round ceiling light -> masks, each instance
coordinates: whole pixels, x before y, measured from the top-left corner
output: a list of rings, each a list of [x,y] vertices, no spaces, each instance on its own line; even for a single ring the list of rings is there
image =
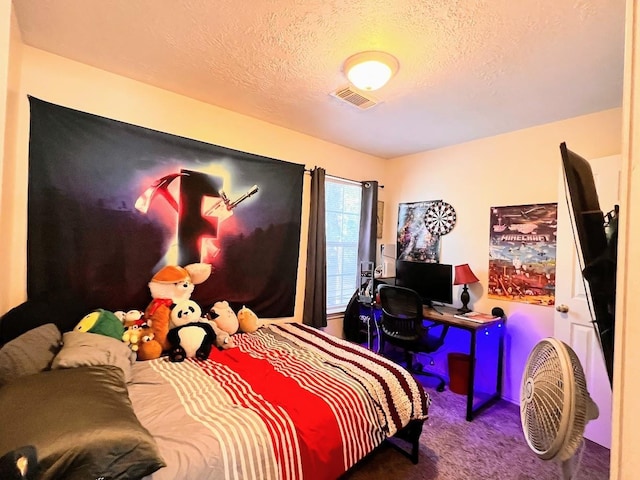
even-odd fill
[[[344,64],[344,70],[350,82],[360,90],[369,91],[377,90],[386,84],[389,80],[397,71],[399,67],[397,59],[393,56],[387,53],[379,51],[366,51],[354,55],[348,58]]]

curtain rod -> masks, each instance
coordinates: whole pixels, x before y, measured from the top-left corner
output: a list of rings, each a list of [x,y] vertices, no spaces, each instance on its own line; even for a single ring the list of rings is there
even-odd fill
[[[362,183],[368,183],[365,181],[358,181],[334,175],[326,174],[326,177],[332,178],[359,185],[362,185]],[[304,171],[309,174],[311,173],[313,169],[309,169],[305,168]],[[378,185],[379,188],[383,189],[385,185]]]

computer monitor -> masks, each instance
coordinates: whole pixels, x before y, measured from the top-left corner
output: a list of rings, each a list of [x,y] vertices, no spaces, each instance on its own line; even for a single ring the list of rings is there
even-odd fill
[[[437,263],[416,262],[396,260],[396,268],[395,285],[409,288],[416,291],[421,298],[424,305],[432,306],[434,302],[449,304],[453,303],[452,289],[453,279],[453,270],[452,265]]]
[[[617,254],[617,222],[618,206],[606,218],[601,210],[591,167],[588,161],[567,148],[564,141],[560,146],[563,168],[568,192],[567,199],[570,206],[570,215],[574,232],[577,236],[576,245],[584,279],[589,283],[584,286],[595,318],[593,324],[600,342],[610,383],[612,383],[615,327],[615,309]]]

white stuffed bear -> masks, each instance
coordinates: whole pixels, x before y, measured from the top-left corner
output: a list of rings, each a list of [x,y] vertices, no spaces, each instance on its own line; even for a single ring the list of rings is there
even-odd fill
[[[235,334],[239,328],[239,322],[235,313],[227,301],[217,301],[210,310],[208,316],[209,320],[214,320],[219,328],[231,335]]]
[[[211,265],[204,263],[195,263],[183,267],[170,265],[164,267],[155,274],[148,285],[153,299],[145,310],[145,318],[152,328],[155,340],[161,344],[163,350],[169,350],[168,334],[172,307],[182,301],[189,300],[195,285],[202,283],[211,275]]]

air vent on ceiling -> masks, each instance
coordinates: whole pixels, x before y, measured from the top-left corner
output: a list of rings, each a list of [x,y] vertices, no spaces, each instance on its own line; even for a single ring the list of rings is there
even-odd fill
[[[378,100],[373,97],[365,95],[365,94],[349,86],[338,89],[330,94],[331,95],[362,110],[366,110],[380,103]]]

